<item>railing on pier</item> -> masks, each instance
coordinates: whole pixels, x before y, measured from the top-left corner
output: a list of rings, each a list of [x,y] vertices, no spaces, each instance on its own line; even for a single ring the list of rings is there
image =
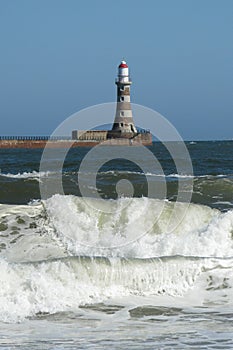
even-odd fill
[[[61,140],[68,141],[72,140],[71,136],[0,136],[0,140],[5,140],[14,141],[12,140],[21,141],[47,141],[49,140],[54,141]]]

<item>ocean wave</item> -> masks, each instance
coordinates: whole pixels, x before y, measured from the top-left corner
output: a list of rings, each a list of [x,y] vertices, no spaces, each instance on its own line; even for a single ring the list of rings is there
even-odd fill
[[[16,231],[24,235],[34,228],[36,232],[47,232],[47,236],[63,246],[69,255],[75,255],[116,257],[135,258],[146,258],[176,255],[196,256],[201,257],[233,257],[233,241],[232,237],[233,227],[233,209],[224,212],[202,205],[170,202],[166,200],[158,200],[145,197],[139,198],[120,198],[116,200],[107,200],[78,197],[70,195],[56,195],[44,201],[21,206],[1,205],[0,209],[2,229],[2,233],[10,237],[12,232]],[[26,247],[20,247],[20,251],[27,251]],[[17,250],[13,255],[18,255]]]
[[[175,255],[225,257],[233,257],[233,242],[232,238],[233,222],[233,210],[223,213],[216,209],[212,209],[206,206],[181,203],[175,203],[147,198],[121,198],[117,200],[109,200],[85,199],[80,197],[56,195],[44,202],[48,217],[54,228],[57,237],[67,248],[71,254],[96,256],[96,255],[146,258],[156,256]]]
[[[109,170],[107,171],[100,171],[99,170],[98,175],[104,175],[102,176],[109,175],[113,176],[124,175],[135,175],[144,176],[159,177],[163,177],[168,179],[171,178],[179,178],[186,179],[184,178],[191,179],[201,179],[206,178],[210,179],[221,178],[233,177],[233,174],[220,174],[216,175],[208,174],[201,175],[185,174],[171,173],[166,175],[165,173],[156,173],[135,171],[119,170]],[[90,172],[86,172],[85,175],[91,175],[94,173]],[[78,175],[78,172],[71,172],[71,174],[76,175]],[[69,174],[69,172],[66,173]]]
[[[107,301],[111,299],[138,296],[148,297],[179,298],[190,296],[191,303],[202,305],[211,300],[215,302],[227,295],[228,302],[232,302],[233,274],[233,210],[223,213],[215,209],[200,205],[179,203],[176,212],[177,219],[185,211],[183,218],[171,226],[171,214],[174,208],[174,203],[146,198],[126,198],[102,201],[92,199],[88,202],[85,198],[56,195],[49,199],[28,205],[0,205],[1,224],[0,229],[1,250],[0,259],[0,320],[4,322],[18,322],[41,313],[52,314],[58,312],[77,311],[80,306]],[[157,221],[154,221],[162,206],[163,209]],[[112,208],[112,212],[105,211]]]
[[[41,172],[33,171],[31,172],[26,172],[14,174],[10,173],[0,173],[0,176],[9,178],[20,179],[38,179],[42,177],[47,177],[53,173],[51,171]]]
[[[70,257],[51,261],[45,261],[38,263],[16,264],[10,264],[0,259],[1,282],[0,295],[0,320],[4,322],[20,322],[26,318],[35,316],[42,313],[51,314],[68,311],[77,312],[80,306],[102,302],[116,298],[124,298],[135,296],[166,296],[181,297],[190,291],[201,277],[204,284],[202,293],[198,300],[198,305],[202,305],[205,296],[209,296],[209,287],[217,290],[226,295],[227,289],[231,290],[233,279],[232,272],[233,259],[224,260],[208,259],[198,259],[178,257],[170,257],[162,259],[117,259],[81,257]],[[222,292],[222,285],[226,276],[226,269],[228,269],[228,283]],[[206,276],[211,276],[211,285]],[[222,270],[223,278],[220,276]]]
[[[224,174],[213,175],[209,174],[195,176],[191,174],[183,174],[173,173],[165,175],[164,173],[160,174],[153,173],[149,172],[132,171],[116,170],[109,170],[107,171],[100,171],[99,170],[98,175],[104,175],[102,176],[109,175],[113,176],[124,175],[133,175],[158,177],[173,178],[193,178],[197,179],[206,178],[222,178],[233,177],[233,175],[231,174],[224,175]],[[0,176],[9,178],[20,179],[40,178],[47,177],[51,175],[56,175],[57,173],[58,172],[50,171],[43,171],[39,172],[37,171],[33,171],[31,172],[24,172],[15,174],[11,173],[4,173],[0,172]],[[63,171],[63,174],[68,175],[78,175],[79,171]],[[91,172],[85,172],[85,175],[93,175],[93,173]]]
[[[119,175],[130,175],[147,176],[151,177],[168,178],[194,178],[194,176],[193,175],[179,174],[172,173],[172,174],[165,175],[164,173],[160,174],[159,174],[148,172],[132,171],[127,171],[110,170],[106,171],[102,171],[98,172],[98,175],[106,176],[107,175],[113,176],[115,177]],[[86,172],[85,175],[91,175],[94,173],[88,172]],[[78,174],[78,172],[73,173],[76,174]],[[209,175],[204,175],[207,176]]]

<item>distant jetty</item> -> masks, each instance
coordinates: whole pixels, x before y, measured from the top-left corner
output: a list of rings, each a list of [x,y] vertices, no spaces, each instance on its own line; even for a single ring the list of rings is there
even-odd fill
[[[114,122],[111,130],[73,130],[71,136],[58,137],[38,136],[4,136],[0,137],[0,148],[42,148],[46,147],[55,148],[85,147],[92,147],[102,143],[108,145],[150,145],[152,144],[152,136],[149,130],[142,129],[137,128],[134,123],[130,100],[130,87],[132,83],[129,73],[129,68],[125,61],[122,61],[118,67],[118,74],[115,83],[117,86],[117,104]]]
[[[41,136],[8,136],[0,137],[0,149],[15,148],[25,148],[29,149],[38,148],[44,148],[45,146],[49,148],[60,148],[83,147],[92,147],[97,145],[101,143],[104,145],[124,145],[135,146],[139,144],[146,145],[152,145],[152,138],[147,136],[152,135],[147,132],[141,133],[136,136],[132,139],[128,138],[103,138],[103,133],[108,133],[108,131],[94,131],[87,131],[86,133],[82,133],[82,138],[77,140],[70,138],[53,138]]]

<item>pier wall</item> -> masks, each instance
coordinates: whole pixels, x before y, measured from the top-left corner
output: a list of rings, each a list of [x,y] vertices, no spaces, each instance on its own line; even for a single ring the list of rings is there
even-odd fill
[[[136,145],[140,144],[145,145],[152,145],[152,135],[149,133],[138,133],[135,137],[131,138],[107,138],[107,131],[98,131],[94,136],[93,131],[88,132],[86,135],[82,133],[83,139],[73,139],[66,137],[55,137],[51,138],[44,136],[32,137],[34,136],[25,136],[27,137],[20,136],[0,137],[0,149],[15,148],[24,148],[28,149],[41,148],[45,148],[45,146],[49,148],[60,148],[83,147],[92,147],[97,145],[103,142],[104,145]]]

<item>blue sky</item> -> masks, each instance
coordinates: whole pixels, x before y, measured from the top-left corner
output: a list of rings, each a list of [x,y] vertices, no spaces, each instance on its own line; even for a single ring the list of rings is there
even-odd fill
[[[1,122],[0,135],[49,135],[65,118],[83,108],[105,102],[113,102],[116,98],[116,89],[114,81],[119,63],[123,56],[130,66],[133,83],[131,97],[133,102],[156,110],[168,119],[177,129],[183,138],[188,140],[233,139],[233,0],[147,0],[143,1],[131,0],[120,1],[106,0],[0,0],[0,114]]]

